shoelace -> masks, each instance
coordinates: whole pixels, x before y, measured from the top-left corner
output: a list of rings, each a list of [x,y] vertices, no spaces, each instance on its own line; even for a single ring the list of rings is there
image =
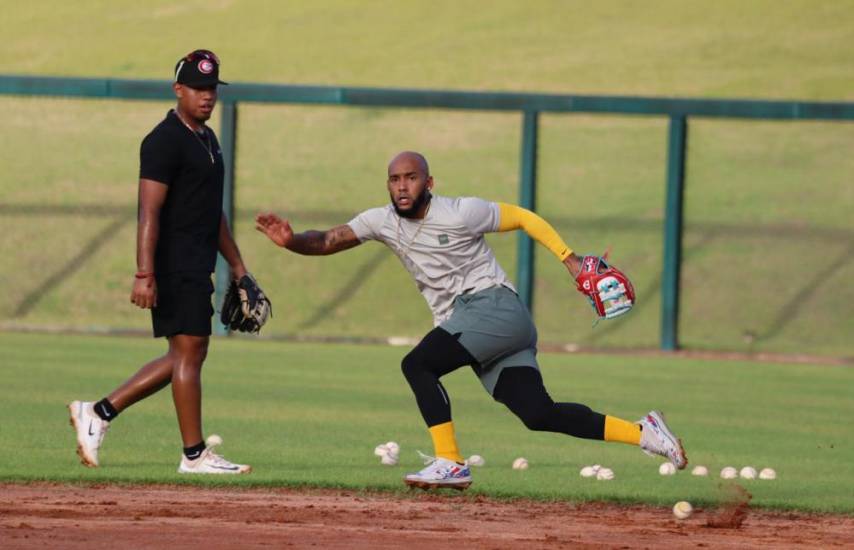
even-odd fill
[[[424,465],[429,465],[436,462],[437,458],[423,453],[419,450],[417,450],[420,459],[423,461]]]

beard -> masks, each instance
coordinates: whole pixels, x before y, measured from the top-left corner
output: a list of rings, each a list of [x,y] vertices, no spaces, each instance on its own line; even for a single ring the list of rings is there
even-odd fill
[[[414,218],[424,204],[428,203],[432,196],[429,190],[425,188],[412,202],[411,208],[404,210],[400,209],[393,199],[391,201],[395,211],[399,217],[406,218]]]

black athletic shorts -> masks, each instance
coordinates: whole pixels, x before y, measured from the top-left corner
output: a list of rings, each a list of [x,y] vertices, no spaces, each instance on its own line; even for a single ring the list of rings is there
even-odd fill
[[[179,272],[156,276],[157,288],[157,306],[151,310],[154,337],[167,337],[179,334],[198,336],[207,336],[211,334],[211,318],[214,312],[211,299],[214,289],[210,272]]]

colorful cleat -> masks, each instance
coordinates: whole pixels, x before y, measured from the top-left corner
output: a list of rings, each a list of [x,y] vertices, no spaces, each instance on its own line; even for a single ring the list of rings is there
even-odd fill
[[[460,464],[454,461],[439,457],[433,457],[419,453],[426,465],[420,472],[407,474],[404,478],[405,484],[411,487],[416,487],[426,490],[440,488],[451,488],[459,490],[467,489],[471,485],[472,481],[470,470],[468,463]]]
[[[71,426],[75,429],[77,441],[77,453],[81,460],[81,463],[88,467],[99,467],[98,452],[104,437],[111,424],[107,421],[103,420],[93,411],[93,402],[72,401],[68,406]]]
[[[684,469],[688,463],[687,457],[681,442],[670,430],[666,425],[663,414],[659,411],[652,411],[639,421],[642,428],[640,446],[644,452],[652,456],[657,455],[665,457],[678,469]]]

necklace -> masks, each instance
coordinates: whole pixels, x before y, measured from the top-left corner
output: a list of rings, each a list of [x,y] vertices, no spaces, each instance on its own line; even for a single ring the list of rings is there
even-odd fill
[[[397,229],[396,234],[398,245],[402,250],[402,256],[406,257],[415,241],[417,237],[420,233],[429,212],[432,201],[428,203],[428,204],[424,214],[418,225],[414,234],[407,244],[405,248],[403,248],[401,238],[401,217],[398,215]]]
[[[197,131],[194,130],[182,117],[178,112],[176,108],[174,112],[179,119],[184,125],[194,136],[199,143],[205,150],[208,154],[212,164],[216,163],[212,151],[212,145],[207,132],[207,127],[203,125],[202,128],[207,139],[203,140]]]

